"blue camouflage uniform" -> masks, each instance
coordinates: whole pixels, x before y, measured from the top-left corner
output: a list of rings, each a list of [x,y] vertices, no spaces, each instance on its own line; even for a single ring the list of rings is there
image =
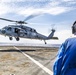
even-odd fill
[[[63,43],[59,49],[57,57],[53,67],[53,72],[54,74],[52,75],[76,75],[76,37],[72,38],[67,39],[64,43]]]

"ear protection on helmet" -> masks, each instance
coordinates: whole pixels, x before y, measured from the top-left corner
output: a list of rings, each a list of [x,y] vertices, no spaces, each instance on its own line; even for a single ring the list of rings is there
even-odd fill
[[[76,33],[75,32],[75,29],[73,25],[72,27],[72,34]]]
[[[73,24],[72,29],[72,30],[73,35],[76,31],[76,20]]]

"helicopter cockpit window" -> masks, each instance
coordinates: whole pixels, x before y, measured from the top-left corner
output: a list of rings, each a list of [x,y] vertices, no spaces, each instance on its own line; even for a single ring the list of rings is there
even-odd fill
[[[6,29],[10,31],[11,29],[11,27],[9,27]]]
[[[32,32],[36,32],[36,30],[32,29],[29,30]]]
[[[37,31],[33,29],[32,31],[35,32]]]
[[[36,32],[36,30],[33,31]]]
[[[3,29],[7,29],[7,27],[3,27],[5,28],[1,28]]]

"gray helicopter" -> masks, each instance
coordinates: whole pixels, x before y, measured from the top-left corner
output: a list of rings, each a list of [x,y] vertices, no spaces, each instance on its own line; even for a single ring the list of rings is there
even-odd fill
[[[24,21],[26,21],[34,17],[36,17],[31,15],[29,16],[23,21],[16,21],[3,18],[0,18],[0,20],[3,20],[11,22],[15,22],[17,24],[15,25],[10,25],[6,26],[1,29],[0,30],[0,34],[6,36],[8,36],[10,40],[13,40],[13,36],[16,40],[17,41],[21,40],[20,39],[20,38],[24,38],[33,39],[44,40],[45,45],[46,43],[45,39],[46,40],[53,39],[58,39],[58,37],[53,37],[55,32],[55,29],[50,30],[52,31],[48,37],[39,33],[33,28],[26,26],[23,24],[28,24],[28,23]]]

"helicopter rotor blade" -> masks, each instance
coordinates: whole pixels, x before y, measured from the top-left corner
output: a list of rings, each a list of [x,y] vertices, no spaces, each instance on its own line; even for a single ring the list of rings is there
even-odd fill
[[[38,16],[42,14],[43,13],[35,13],[37,14],[32,14],[27,17],[25,17],[27,18],[23,20],[26,21]]]
[[[0,20],[3,20],[12,22],[16,22],[16,21],[3,18],[0,18]]]
[[[28,24],[26,22],[22,21],[16,21],[3,18],[0,18],[0,20],[3,20],[11,22],[16,22],[18,24]]]
[[[32,14],[27,17],[25,17],[27,18],[23,20],[25,21],[16,21],[3,18],[0,18],[0,20],[3,20],[11,22],[16,22],[18,24],[29,24],[26,22],[24,22],[31,19],[42,14],[43,13],[35,13],[37,14]]]

